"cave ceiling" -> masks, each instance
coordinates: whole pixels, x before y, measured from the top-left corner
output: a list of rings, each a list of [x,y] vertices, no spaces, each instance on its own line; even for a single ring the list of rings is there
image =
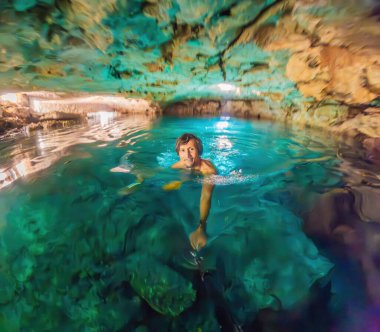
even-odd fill
[[[123,1],[119,0],[16,0],[0,2],[0,90],[42,90],[72,92],[114,93],[158,100],[177,100],[189,98],[210,98],[219,97],[241,99],[262,98],[286,104],[313,100],[318,101],[328,98],[348,103],[369,103],[379,97],[379,24],[376,2],[339,1],[201,0]],[[335,70],[336,66],[348,73],[350,80]]]

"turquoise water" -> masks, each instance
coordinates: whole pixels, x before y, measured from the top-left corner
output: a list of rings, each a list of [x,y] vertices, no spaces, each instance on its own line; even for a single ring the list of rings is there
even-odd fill
[[[322,231],[324,221],[345,207],[332,205],[330,198],[363,197],[363,190],[347,189],[354,167],[337,153],[341,143],[314,131],[303,132],[272,123],[248,121],[229,118],[130,118],[100,120],[87,126],[36,133],[3,141],[0,147],[0,331],[226,331],[234,330],[281,331],[284,327],[294,331],[348,331],[367,318],[374,302],[368,297],[365,271],[359,267],[361,260],[347,251],[347,241],[332,240],[336,234]],[[215,183],[211,212],[207,222],[208,244],[199,253],[189,246],[188,236],[198,225],[200,191],[204,180],[200,175],[169,169],[178,158],[174,150],[175,139],[184,132],[196,133],[204,142],[204,158],[213,161],[219,174],[207,180]],[[326,226],[337,231],[337,236],[350,237],[353,233],[337,227],[335,221]],[[182,185],[177,190],[164,190],[163,185],[180,180]],[[349,210],[343,217],[357,215]],[[365,190],[378,190],[371,185]],[[348,280],[355,280],[355,287]]]

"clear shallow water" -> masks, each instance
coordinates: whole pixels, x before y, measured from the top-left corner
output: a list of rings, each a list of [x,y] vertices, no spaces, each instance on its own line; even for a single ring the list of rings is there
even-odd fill
[[[36,134],[1,142],[0,181],[0,331],[128,331],[132,330],[173,331],[229,331],[240,326],[244,331],[355,331],[365,326],[376,329],[379,298],[377,254],[378,242],[378,211],[375,206],[379,185],[377,167],[358,160],[352,149],[313,131],[303,133],[270,123],[223,118],[196,119],[131,117],[118,119],[99,119],[91,125]],[[204,158],[212,160],[220,174],[208,180],[216,184],[207,228],[209,239],[207,246],[199,253],[193,253],[187,237],[196,228],[199,218],[199,198],[203,177],[169,169],[177,159],[174,149],[175,139],[184,132],[194,132],[204,141]],[[167,182],[184,181],[178,190],[166,191],[162,188]],[[144,178],[143,184],[135,185],[136,178]]]

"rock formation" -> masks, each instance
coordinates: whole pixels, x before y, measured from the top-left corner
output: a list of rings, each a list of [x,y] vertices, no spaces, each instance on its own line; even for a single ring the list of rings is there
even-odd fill
[[[159,106],[154,103],[141,99],[126,98],[118,96],[107,96],[103,95],[91,96],[68,96],[64,94],[59,95],[52,93],[41,91],[37,93],[33,92],[15,93],[0,96],[0,134],[8,133],[25,127],[28,130],[32,130],[46,128],[59,127],[83,121],[95,114],[102,112],[115,112],[131,114],[141,114],[154,115],[160,112]],[[6,99],[12,99],[11,101]]]
[[[29,101],[33,90],[37,99],[39,90],[56,92],[51,98],[70,96],[78,97],[78,93],[116,94],[128,98],[139,98],[166,103],[192,99],[216,100],[220,103],[230,99],[235,107],[243,107],[238,113],[293,121],[308,125],[327,127],[349,121],[349,125],[371,123],[371,136],[378,136],[378,111],[380,91],[380,54],[378,8],[374,0],[364,2],[336,0],[255,0],[200,1],[196,0],[134,1],[55,1],[37,0],[21,1],[15,0],[0,3],[0,90],[7,92],[28,91]],[[19,127],[19,122],[10,120],[2,106],[1,128]],[[260,111],[246,108],[259,105]]]

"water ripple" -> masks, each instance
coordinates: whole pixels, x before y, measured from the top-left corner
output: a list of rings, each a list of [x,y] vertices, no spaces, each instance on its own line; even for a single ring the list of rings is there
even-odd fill
[[[39,131],[32,133],[26,133],[24,137],[18,137],[17,139],[5,140],[0,143],[0,149],[1,153],[0,162],[0,189],[4,188],[20,178],[22,178],[47,168],[52,165],[61,158],[69,154],[71,147],[80,144],[100,143],[100,147],[105,144],[122,138],[131,136],[128,142],[129,145],[144,135],[143,131],[149,129],[155,119],[144,115],[136,115],[125,117],[120,117],[116,117],[105,124],[103,120],[93,117],[89,124],[77,125],[73,127],[47,131]]]

